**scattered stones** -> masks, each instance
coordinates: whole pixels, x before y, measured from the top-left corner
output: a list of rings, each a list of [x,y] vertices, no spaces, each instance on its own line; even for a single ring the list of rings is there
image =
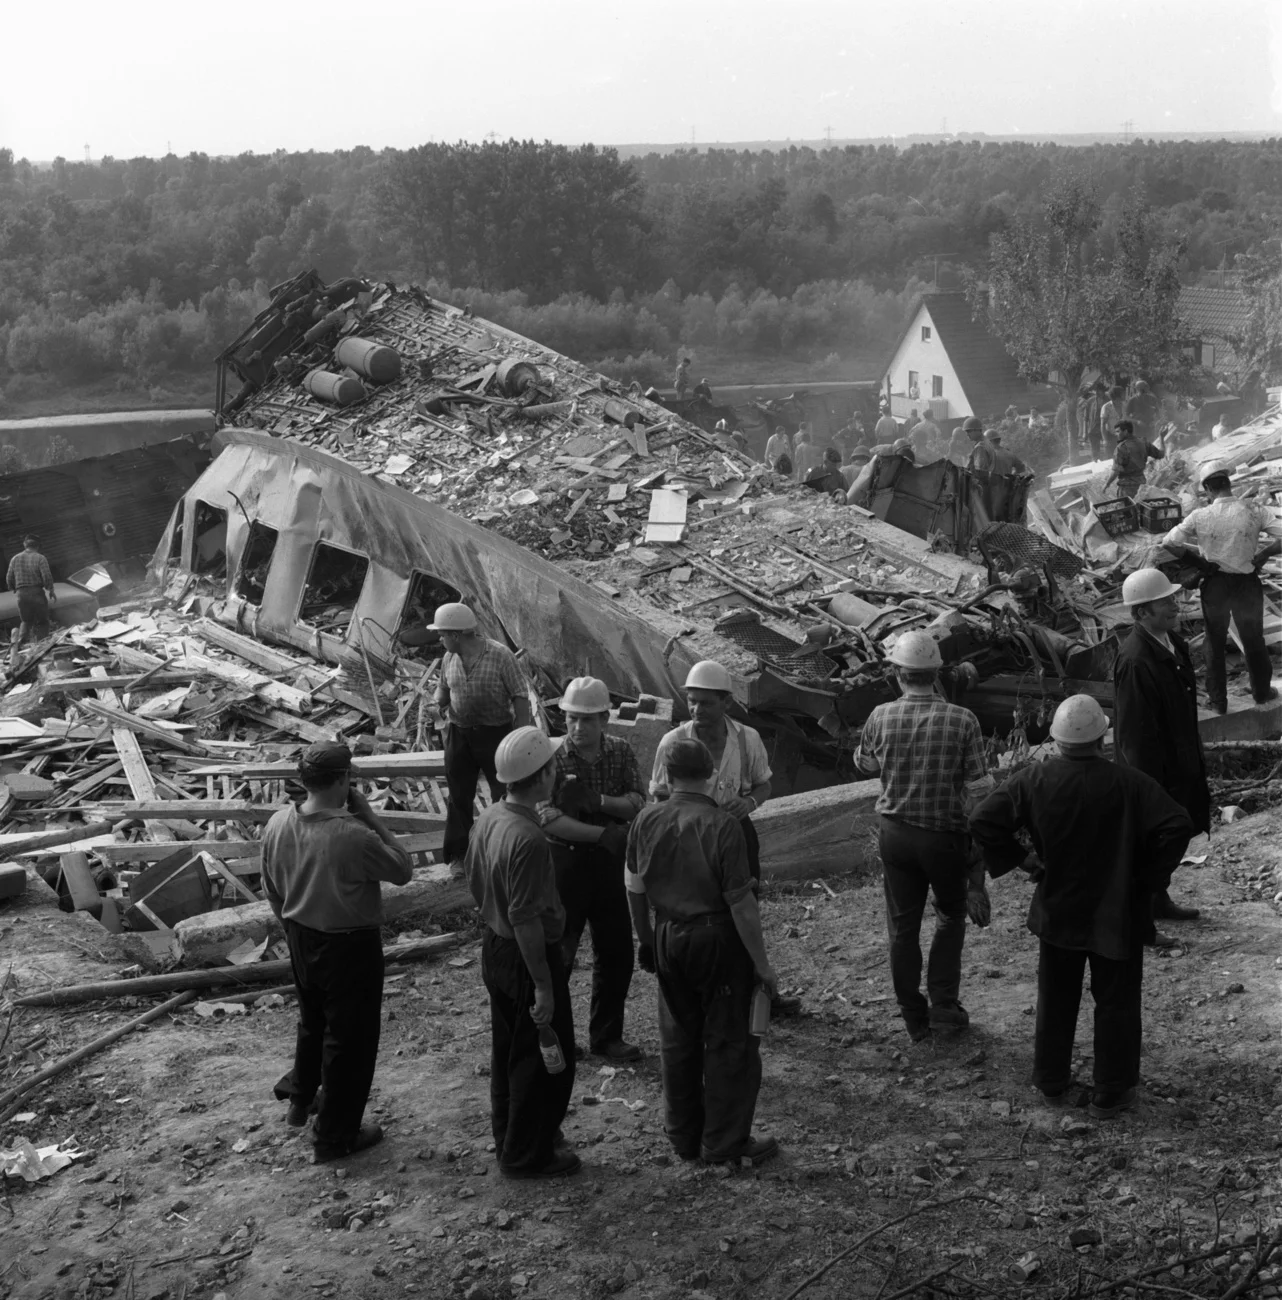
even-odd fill
[[[1069,1234],[1070,1245],[1074,1248],[1099,1245],[1102,1241],[1102,1235],[1099,1230],[1093,1227],[1084,1226],[1072,1229]]]

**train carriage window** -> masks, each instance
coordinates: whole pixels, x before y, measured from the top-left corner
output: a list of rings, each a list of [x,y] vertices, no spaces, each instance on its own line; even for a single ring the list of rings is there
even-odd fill
[[[175,564],[181,565],[183,558],[184,526],[185,510],[181,501],[176,511],[176,517],[171,539],[168,559]]]
[[[198,499],[195,510],[192,567],[194,573],[210,575],[225,571],[226,564],[227,512]]]
[[[362,590],[369,565],[368,558],[322,542],[318,543],[313,554],[303,595],[298,621],[317,630],[339,634],[346,630]]]
[[[463,597],[458,589],[431,574],[418,570],[412,570],[410,587],[397,630],[398,653],[411,657],[432,657],[440,652],[439,635],[426,629],[433,620],[435,611],[442,604],[460,601]]]
[[[253,520],[241,559],[236,585],[236,593],[250,604],[261,605],[268,573],[278,537],[278,530]]]

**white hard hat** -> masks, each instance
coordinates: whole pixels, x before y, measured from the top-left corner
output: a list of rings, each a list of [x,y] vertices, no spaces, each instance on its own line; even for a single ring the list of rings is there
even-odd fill
[[[715,427],[716,431],[726,431],[728,427],[725,418],[718,420]]]
[[[535,726],[524,726],[509,732],[499,743],[495,756],[495,768],[498,779],[505,783],[515,782],[539,772],[550,761],[563,742],[564,738],[553,739]]]
[[[890,663],[908,669],[937,669],[943,664],[937,640],[927,632],[918,630],[906,633],[897,640],[889,655]]]
[[[472,610],[464,604],[455,602],[442,605],[436,609],[433,623],[428,626],[435,631],[468,631],[475,630],[479,624]]]
[[[1231,479],[1231,469],[1226,462],[1218,460],[1212,460],[1202,467],[1199,482],[1204,483],[1210,478],[1220,476]]]
[[[720,663],[710,660],[697,662],[690,670],[685,681],[685,689],[695,688],[726,692],[731,692],[733,688],[729,673]]]
[[[561,700],[559,706],[563,712],[574,714],[597,714],[609,711],[611,707],[608,688],[601,680],[588,676],[575,678],[569,683]]]
[[[1107,717],[1098,702],[1090,695],[1078,694],[1066,698],[1057,708],[1050,726],[1050,735],[1054,740],[1070,744],[1083,744],[1093,742],[1104,735],[1108,727]]]
[[[1179,592],[1181,588],[1156,568],[1145,568],[1132,573],[1125,579],[1122,589],[1122,601],[1128,606],[1159,600]]]

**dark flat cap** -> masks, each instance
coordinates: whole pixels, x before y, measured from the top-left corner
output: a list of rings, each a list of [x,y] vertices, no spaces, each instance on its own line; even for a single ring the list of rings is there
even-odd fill
[[[317,775],[325,773],[340,773],[350,770],[352,759],[351,751],[346,744],[335,742],[320,742],[308,746],[299,759],[299,771],[301,776]]]

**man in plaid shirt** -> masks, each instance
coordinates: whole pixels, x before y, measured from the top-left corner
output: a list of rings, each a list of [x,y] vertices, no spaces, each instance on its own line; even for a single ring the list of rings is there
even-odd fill
[[[985,769],[979,723],[974,714],[935,695],[934,686],[941,659],[937,643],[927,632],[910,632],[901,637],[891,652],[903,694],[902,699],[875,707],[863,729],[854,764],[865,774],[881,776],[882,793],[876,805],[881,817],[879,844],[883,866],[892,977],[896,998],[912,1040],[921,1041],[935,1029],[963,1029],[970,1020],[959,999],[961,957],[968,911],[977,923],[986,924],[988,908],[981,863],[969,879],[966,807],[993,785]],[[927,968],[928,1003],[920,988],[922,958],[919,936],[928,890],[933,894],[937,920]]]
[[[640,1048],[623,1040],[624,1010],[634,969],[632,927],[623,871],[628,826],[645,802],[645,791],[635,754],[627,741],[605,734],[610,708],[609,690],[601,680],[585,676],[570,682],[560,703],[567,725],[567,740],[556,753],[557,774],[551,802],[540,809],[540,820],[549,839],[558,890],[566,916],[563,943],[566,968],[571,973],[584,928],[591,926],[594,957],[589,1027],[590,1051],[615,1063],[636,1060],[643,1056]]]
[[[37,637],[47,632],[50,620],[50,607],[57,599],[51,570],[47,560],[37,549],[38,539],[30,534],[24,537],[24,549],[11,558],[7,573],[7,587],[17,593],[20,623],[16,645],[23,646],[33,632]]]

